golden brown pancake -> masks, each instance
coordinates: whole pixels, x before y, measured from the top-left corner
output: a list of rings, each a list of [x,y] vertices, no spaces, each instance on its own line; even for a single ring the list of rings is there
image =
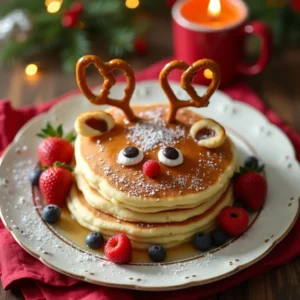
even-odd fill
[[[234,146],[228,136],[220,148],[210,149],[199,146],[189,133],[191,125],[203,118],[197,114],[187,109],[182,109],[177,115],[177,124],[169,124],[165,122],[167,107],[160,105],[133,107],[134,112],[140,119],[134,123],[126,122],[122,111],[114,108],[109,111],[113,117],[116,123],[115,127],[109,132],[99,137],[91,138],[78,136],[75,148],[76,164],[76,172],[83,176],[91,186],[107,199],[123,203],[135,207],[172,207],[180,205],[200,205],[227,185],[234,172],[236,164],[236,156]],[[158,152],[163,146],[174,146],[182,152],[184,159],[183,164],[175,167],[170,167],[160,164],[161,172],[157,178],[152,179],[144,175],[142,171],[142,166],[145,161],[152,159],[157,160]],[[125,167],[117,162],[118,153],[127,146],[136,146],[144,151],[144,158],[142,162],[136,165]]]
[[[118,232],[123,232],[130,238],[134,246],[134,247],[142,249],[146,248],[153,244],[160,244],[166,247],[172,247],[182,243],[190,239],[197,232],[206,232],[212,230],[216,225],[216,218],[223,207],[228,205],[232,205],[233,199],[231,186],[226,190],[215,204],[204,213],[181,222],[156,223],[134,222],[130,222],[118,219],[101,211],[96,209],[87,203],[79,189],[74,185],[70,194],[67,204],[74,218],[83,226],[93,231],[100,231],[108,238]]]

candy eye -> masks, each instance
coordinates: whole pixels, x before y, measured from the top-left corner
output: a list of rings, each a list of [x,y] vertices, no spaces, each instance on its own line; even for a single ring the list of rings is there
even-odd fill
[[[142,161],[144,156],[142,151],[136,147],[130,146],[125,148],[124,148],[119,152],[118,157],[118,163],[126,166],[135,165],[141,162]]]
[[[183,156],[180,150],[177,149],[173,147],[166,147],[163,149],[159,150],[158,155],[158,160],[165,165],[170,167],[174,167],[179,165],[183,163]]]

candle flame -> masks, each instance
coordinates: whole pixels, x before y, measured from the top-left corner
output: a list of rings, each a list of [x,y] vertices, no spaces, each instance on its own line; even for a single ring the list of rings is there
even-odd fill
[[[221,5],[220,0],[210,0],[208,7],[208,15],[214,18],[218,17],[220,15],[221,9]]]

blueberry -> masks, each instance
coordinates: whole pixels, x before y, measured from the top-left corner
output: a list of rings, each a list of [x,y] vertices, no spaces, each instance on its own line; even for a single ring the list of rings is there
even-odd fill
[[[101,233],[99,232],[92,232],[86,236],[85,242],[87,246],[93,249],[96,249],[102,247],[104,243],[104,239]]]
[[[44,170],[42,170],[38,168],[31,170],[30,172],[28,178],[29,176],[29,181],[30,181],[32,185],[37,186],[39,185],[39,180],[40,176],[43,171]]]
[[[221,229],[217,229],[212,233],[212,237],[213,245],[217,247],[221,246],[225,244],[229,238],[227,233]]]
[[[236,200],[233,205],[233,206],[238,208],[242,208],[246,209],[246,204],[243,202],[239,200]]]
[[[259,161],[256,157],[252,156],[250,156],[245,160],[244,165],[245,167],[253,169],[257,169],[259,166]]]
[[[194,235],[192,240],[194,248],[200,251],[205,251],[212,247],[212,238],[210,235],[201,233],[198,233]]]
[[[164,260],[166,256],[166,251],[164,247],[160,245],[152,245],[152,246],[148,248],[148,254],[150,258],[153,262],[160,262],[164,261]]]
[[[45,222],[50,223],[55,223],[60,220],[61,214],[60,208],[56,205],[52,204],[45,206],[42,211],[42,218]]]

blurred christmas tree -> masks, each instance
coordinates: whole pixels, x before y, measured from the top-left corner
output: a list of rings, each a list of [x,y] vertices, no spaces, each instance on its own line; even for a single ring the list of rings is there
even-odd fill
[[[177,0],[64,0],[10,0],[0,6],[0,62],[5,63],[15,61],[19,59],[31,59],[40,54],[56,53],[60,56],[63,69],[69,72],[74,72],[74,65],[79,57],[85,54],[93,52],[93,46],[105,48],[112,57],[119,57],[131,52],[142,54],[147,51],[147,43],[142,37],[150,18],[140,17],[145,15],[145,11],[150,16],[151,10],[156,13],[165,10],[171,20],[171,15],[169,9]],[[245,0],[249,8],[251,19],[259,19],[269,24],[273,32],[275,46],[282,47],[300,44],[300,0]]]
[[[129,52],[135,51],[139,53],[145,52],[147,48],[146,42],[139,38],[145,30],[147,24],[136,17],[139,12],[159,6],[164,7],[163,1],[143,1],[143,5],[137,0],[88,0],[79,2],[71,0],[9,0],[7,4],[0,6],[0,41],[1,45],[0,56],[0,61],[5,63],[19,59],[31,58],[40,53],[57,52],[61,58],[63,69],[69,72],[74,71],[74,66],[78,58],[85,54],[90,53],[93,43],[106,48],[111,55],[119,57]]]
[[[274,46],[279,47],[294,46],[300,43],[300,0],[248,0],[246,1],[250,11],[250,19],[258,19],[263,21],[268,24],[272,28],[273,36]]]

